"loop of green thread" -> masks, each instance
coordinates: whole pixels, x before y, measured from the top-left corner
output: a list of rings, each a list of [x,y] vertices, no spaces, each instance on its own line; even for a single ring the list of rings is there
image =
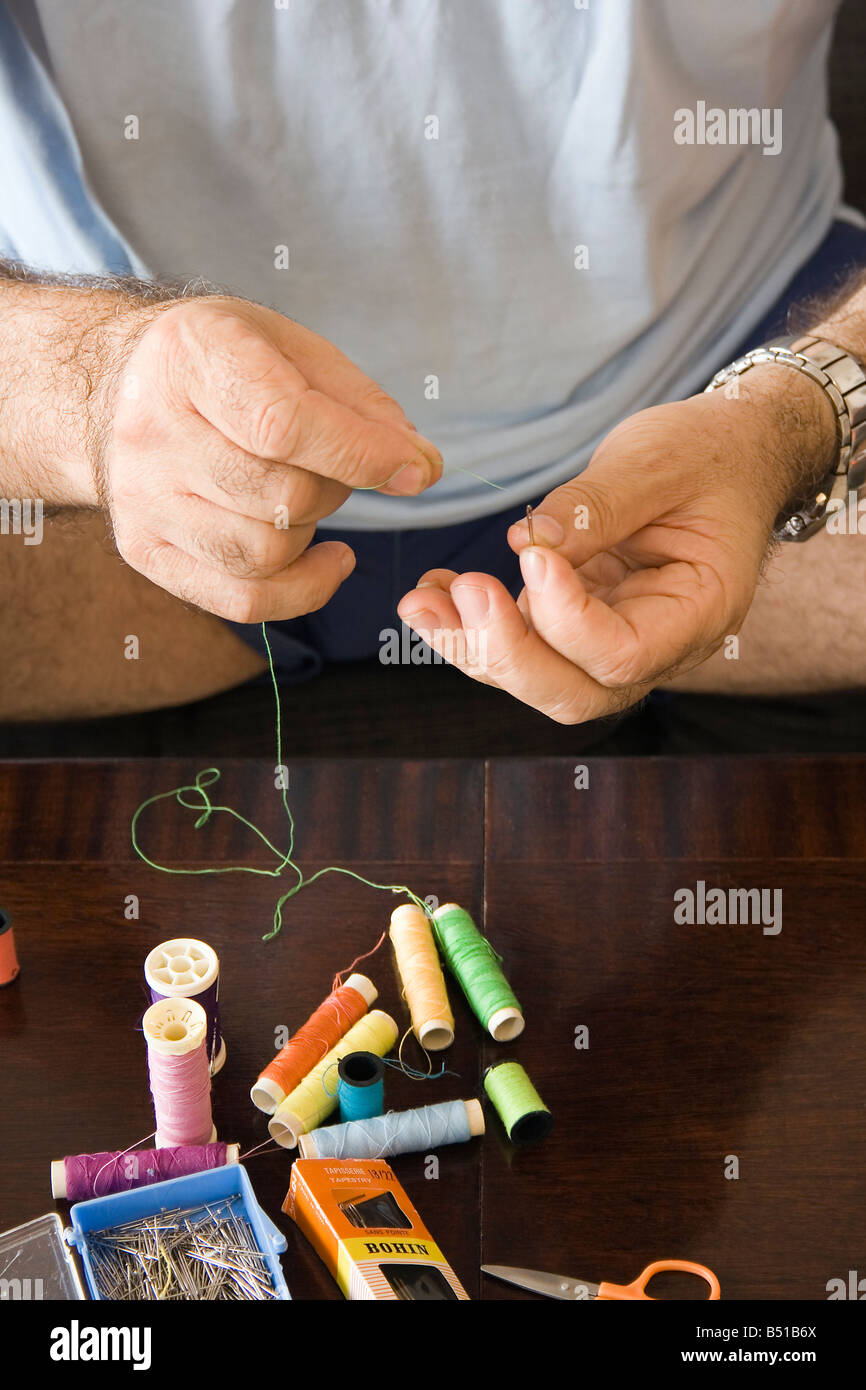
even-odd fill
[[[287,789],[283,786],[281,799],[288,825],[288,848],[284,851],[279,850],[259,828],[232,807],[213,803],[206,789],[214,786],[221,776],[219,769],[212,767],[203,770],[196,775],[194,782],[151,796],[138,806],[131,820],[131,837],[134,850],[147,865],[163,873],[183,875],[213,875],[229,873],[247,873],[278,878],[289,868],[296,877],[296,881],[278,900],[274,909],[272,930],[261,939],[268,941],[277,935],[282,928],[282,912],[284,904],[303,888],[308,887],[325,874],[340,873],[374,889],[405,895],[429,916],[429,911],[424,901],[405,885],[382,884],[371,881],[355,871],[339,866],[328,866],[307,877],[293,858],[295,831],[294,821],[287,799]],[[274,867],[239,865],[201,868],[172,868],[152,860],[140,846],[138,833],[139,819],[151,805],[173,798],[184,808],[201,811],[194,823],[195,830],[201,830],[216,812],[228,814],[254,833],[278,861]],[[275,722],[277,766],[282,769],[282,742],[280,698],[272,654],[265,622],[262,630],[275,702]]]
[[[496,1013],[505,1008],[513,1008],[522,1013],[521,1007],[500,966],[500,958],[465,910],[455,905],[447,905],[434,911],[431,922],[436,941],[452,973],[458,981],[476,1016],[485,1028]]]
[[[553,1118],[525,1070],[518,1062],[506,1061],[489,1068],[484,1077],[484,1087],[498,1114],[510,1139],[517,1144],[531,1143],[544,1138],[552,1127]]]

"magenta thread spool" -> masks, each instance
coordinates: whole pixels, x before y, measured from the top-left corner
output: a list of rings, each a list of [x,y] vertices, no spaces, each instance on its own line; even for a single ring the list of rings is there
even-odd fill
[[[214,1143],[201,1146],[190,1146],[75,1155],[51,1162],[51,1185],[54,1198],[72,1203],[122,1192],[179,1177],[237,1163],[239,1159],[239,1144]]]
[[[219,1072],[226,1060],[226,1046],[221,1034],[219,1003],[219,959],[213,948],[203,942],[188,938],[179,938],[164,942],[149,953],[144,964],[145,979],[151,994],[152,1003],[164,998],[194,998],[204,1009],[208,1019],[207,1050],[212,1076]]]

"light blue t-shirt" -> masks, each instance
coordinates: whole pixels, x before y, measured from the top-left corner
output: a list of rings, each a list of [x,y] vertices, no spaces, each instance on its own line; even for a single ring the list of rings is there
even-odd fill
[[[450,524],[532,498],[579,472],[597,441],[620,419],[645,405],[693,393],[748,332],[823,238],[839,206],[841,178],[834,131],[826,115],[825,69],[836,0],[585,0],[130,0],[11,0],[0,8],[0,252],[53,271],[123,270],[204,279],[283,311],[331,340],[401,402],[410,417],[444,452],[443,482],[416,500],[354,493],[330,524],[363,529]]]

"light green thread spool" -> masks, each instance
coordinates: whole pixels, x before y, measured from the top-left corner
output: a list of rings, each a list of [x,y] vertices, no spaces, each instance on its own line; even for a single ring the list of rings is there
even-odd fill
[[[525,1023],[520,1005],[501,969],[498,957],[490,944],[479,931],[467,911],[451,902],[440,907],[433,913],[433,929],[439,947],[452,973],[458,981],[468,1001],[479,1020],[496,1041],[511,1041],[523,1031]]]
[[[484,1076],[484,1087],[496,1110],[511,1141],[517,1145],[527,1145],[544,1139],[552,1128],[553,1118],[522,1066],[515,1061],[505,1061],[489,1067]]]

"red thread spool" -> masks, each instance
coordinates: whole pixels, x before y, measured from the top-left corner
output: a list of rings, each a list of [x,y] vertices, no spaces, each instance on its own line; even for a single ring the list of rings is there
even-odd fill
[[[353,973],[346,982],[331,993],[284,1046],[276,1057],[263,1070],[250,1092],[253,1103],[266,1114],[273,1114],[281,1103],[366,1012],[377,998],[377,990],[368,977]]]
[[[17,977],[19,973],[19,968],[11,919],[8,914],[0,907],[0,987],[11,984]]]

